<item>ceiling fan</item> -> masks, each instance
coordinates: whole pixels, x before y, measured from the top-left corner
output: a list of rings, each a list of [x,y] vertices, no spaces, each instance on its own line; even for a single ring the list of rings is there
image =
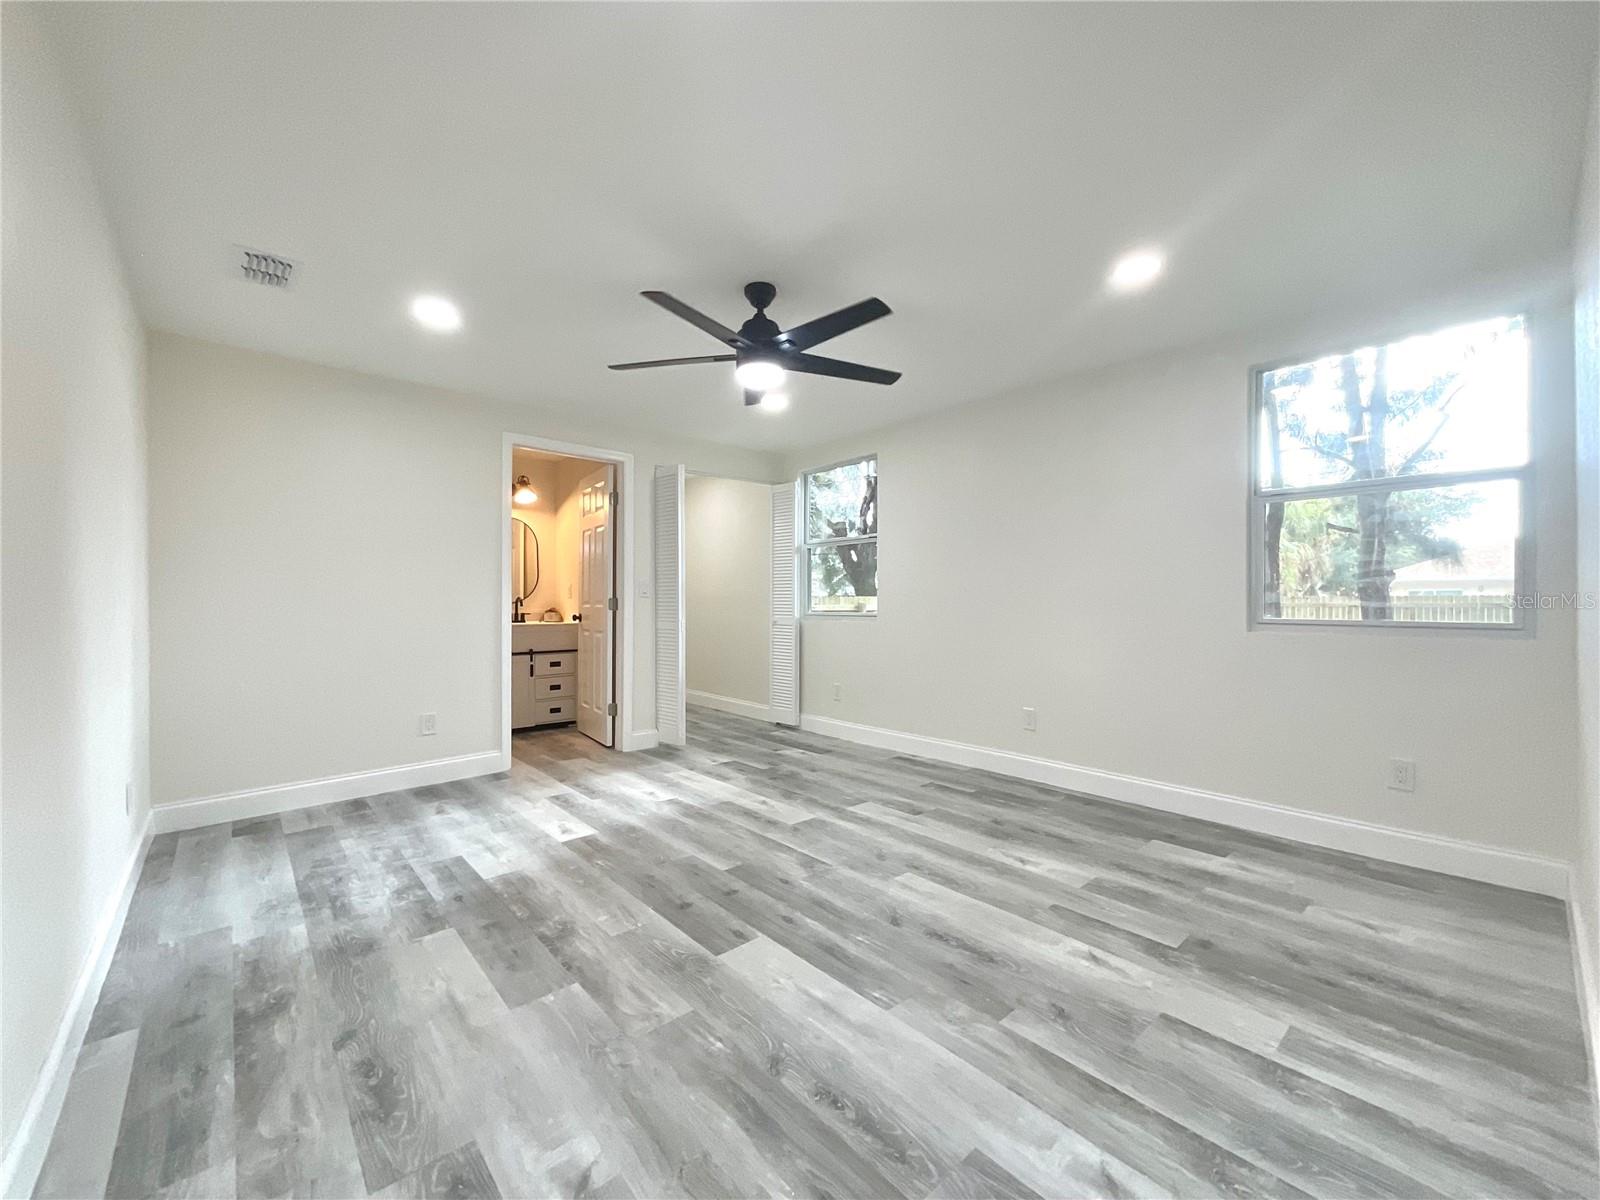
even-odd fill
[[[701,363],[736,362],[735,377],[744,389],[745,405],[761,404],[763,394],[780,385],[788,371],[887,385],[899,379],[901,373],[806,353],[812,347],[891,313],[889,307],[877,298],[870,298],[784,331],[764,313],[777,294],[775,284],[753,281],[745,286],[743,294],[756,311],[736,332],[662,291],[643,291],[641,295],[706,332],[733,349],[735,353],[611,364],[610,370],[626,370]]]

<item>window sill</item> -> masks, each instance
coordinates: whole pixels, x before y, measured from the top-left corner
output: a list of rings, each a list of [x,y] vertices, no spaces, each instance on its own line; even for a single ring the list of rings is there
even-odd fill
[[[1302,631],[1311,630],[1357,630],[1398,632],[1454,632],[1516,634],[1526,634],[1531,632],[1529,622],[1497,623],[1399,621],[1374,622],[1355,620],[1314,620],[1267,618],[1257,618],[1250,622],[1250,631],[1280,628]]]

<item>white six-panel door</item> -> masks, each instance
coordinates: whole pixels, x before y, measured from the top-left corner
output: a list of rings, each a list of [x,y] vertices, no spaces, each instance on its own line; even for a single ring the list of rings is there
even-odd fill
[[[578,665],[578,730],[608,748],[614,744],[615,707],[614,680],[615,606],[614,519],[614,467],[607,465],[584,477],[579,484],[580,526],[580,613]]]

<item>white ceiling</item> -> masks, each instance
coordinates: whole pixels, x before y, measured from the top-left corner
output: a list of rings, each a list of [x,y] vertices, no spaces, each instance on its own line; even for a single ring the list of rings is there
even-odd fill
[[[114,3],[49,8],[143,313],[153,326],[325,363],[581,411],[594,418],[764,449],[809,444],[1082,368],[1379,296],[1409,295],[1559,255],[1567,236],[1598,30],[1593,4],[645,5]],[[636,296],[659,287],[735,327],[748,313],[740,287],[755,278],[779,285],[771,315],[785,327],[872,294],[895,314],[818,350],[906,372],[893,388],[801,378],[783,415],[744,409],[726,366],[609,373],[607,362],[717,352],[717,342]],[[1146,242],[1168,249],[1167,278],[1139,297],[1108,297],[1102,281],[1115,255]],[[228,277],[232,243],[286,254],[304,264],[292,290],[281,294]],[[458,336],[429,335],[409,322],[407,300],[425,289],[455,297],[467,320]]]

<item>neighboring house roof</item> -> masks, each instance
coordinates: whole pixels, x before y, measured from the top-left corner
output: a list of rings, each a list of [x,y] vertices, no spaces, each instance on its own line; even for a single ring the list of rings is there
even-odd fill
[[[1463,550],[1457,559],[1439,557],[1415,563],[1394,571],[1393,583],[1414,586],[1442,583],[1460,583],[1471,580],[1504,583],[1508,591],[1515,578],[1515,564],[1514,547],[1506,543],[1487,547],[1474,547]]]

